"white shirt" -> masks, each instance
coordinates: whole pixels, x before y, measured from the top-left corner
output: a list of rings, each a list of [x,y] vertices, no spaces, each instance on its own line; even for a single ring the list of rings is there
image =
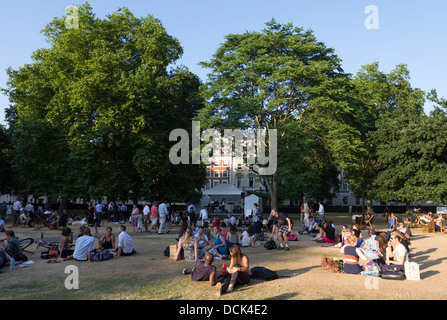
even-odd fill
[[[244,231],[242,234],[241,246],[248,247],[246,246],[251,246],[251,240],[254,236],[254,235],[250,237],[247,231]]]
[[[20,201],[15,201],[17,202],[14,202],[13,206],[13,210],[18,211],[19,211],[22,206],[21,205]]]
[[[394,261],[398,261],[404,256],[406,260],[407,250],[403,244],[399,244],[394,251]]]
[[[122,252],[127,253],[131,253],[134,249],[133,243],[131,237],[126,232],[122,231],[118,236],[118,247],[122,248]]]
[[[208,213],[206,209],[202,209],[200,212],[201,218],[204,219],[208,219]]]
[[[147,205],[143,208],[143,212],[144,216],[146,216],[150,213],[150,209],[148,205]]]
[[[319,206],[318,213],[319,215],[323,215],[324,213],[324,207],[321,203]]]
[[[93,245],[95,241],[95,239],[93,236],[85,235],[78,238],[75,244],[75,249],[73,253],[73,257],[74,259],[84,261],[88,259],[88,252],[91,252],[93,249]]]

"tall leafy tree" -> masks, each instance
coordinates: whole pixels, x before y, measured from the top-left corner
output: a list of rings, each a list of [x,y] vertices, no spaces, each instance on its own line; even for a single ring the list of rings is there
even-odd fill
[[[6,129],[3,125],[0,125],[0,194],[6,193],[10,193],[14,186],[12,168],[12,152],[13,148],[11,143],[10,138]]]
[[[352,114],[355,119],[354,124],[359,132],[362,145],[355,157],[356,161],[349,163],[347,167],[349,171],[348,176],[351,188],[355,194],[362,197],[363,213],[366,199],[369,213],[373,212],[372,200],[376,198],[381,199],[375,188],[377,177],[382,165],[378,158],[377,149],[377,140],[372,138],[373,133],[382,129],[384,124],[396,123],[396,117],[404,117],[417,118],[422,114],[425,101],[425,92],[411,86],[409,72],[406,65],[400,64],[388,74],[380,70],[378,62],[362,66],[360,71],[353,77],[351,95],[354,108]]]
[[[178,40],[167,33],[159,20],[151,16],[136,18],[127,8],[122,8],[102,19],[96,17],[90,5],[87,3],[79,7],[79,28],[65,28],[65,17],[56,18],[42,31],[50,45],[49,49],[37,49],[33,55],[33,62],[16,70],[8,69],[9,82],[6,91],[11,101],[15,116],[9,125],[15,128],[14,143],[20,152],[15,155],[24,160],[17,163],[16,174],[34,174],[33,179],[23,179],[23,191],[41,194],[59,195],[67,197],[99,198],[103,196],[113,199],[131,199],[163,197],[176,201],[183,196],[166,187],[167,183],[185,179],[186,183],[181,187],[184,195],[201,186],[203,181],[190,179],[191,174],[201,176],[203,169],[198,166],[173,171],[174,167],[169,161],[169,132],[178,127],[190,127],[192,118],[201,106],[201,100],[197,93],[200,83],[197,77],[184,67],[170,68],[182,56],[183,50]]]
[[[421,201],[445,202],[447,194],[447,154],[446,150],[447,144],[446,134],[447,116],[446,111],[437,106],[428,116],[424,114],[417,117],[408,117],[403,114],[388,121],[379,121],[380,126],[373,136],[377,144],[377,157],[381,164],[382,169],[378,174],[375,183],[377,196],[386,201],[416,202]]]
[[[273,130],[277,130],[278,138],[278,148],[277,171],[264,177],[271,192],[272,207],[278,207],[281,186],[288,186],[287,196],[299,196],[317,185],[319,194],[330,192],[328,182],[335,172],[326,168],[342,166],[352,157],[357,146],[355,128],[349,124],[351,108],[348,101],[347,89],[349,85],[349,79],[341,67],[341,61],[333,50],[317,40],[312,31],[294,27],[291,23],[283,25],[273,20],[266,24],[266,28],[260,32],[249,32],[227,35],[225,41],[217,50],[210,61],[202,62],[202,66],[210,70],[209,81],[203,86],[203,96],[208,102],[205,108],[201,110],[199,118],[206,127],[267,129],[267,136],[271,136]],[[293,137],[300,140],[289,139]]]

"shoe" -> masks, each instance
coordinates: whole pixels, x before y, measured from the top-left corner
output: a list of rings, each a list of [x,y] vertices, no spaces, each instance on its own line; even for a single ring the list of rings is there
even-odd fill
[[[284,247],[278,246],[277,249],[280,250],[284,250]]]
[[[288,245],[287,247],[286,245],[285,250],[288,251],[289,249]]]
[[[216,285],[216,296],[219,297],[222,295],[222,283],[218,282]]]

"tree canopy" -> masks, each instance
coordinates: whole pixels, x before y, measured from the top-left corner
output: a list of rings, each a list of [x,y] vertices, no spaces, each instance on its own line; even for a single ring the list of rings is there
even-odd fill
[[[9,80],[5,91],[12,103],[9,121],[10,126],[14,128],[12,142],[17,151],[15,155],[15,173],[21,175],[20,192],[24,194],[90,198],[98,198],[105,196],[112,199],[167,198],[173,201],[185,201],[195,189],[200,188],[203,183],[204,169],[197,165],[180,171],[169,162],[169,132],[178,127],[188,127],[202,103],[197,93],[201,81],[185,67],[172,67],[182,54],[183,50],[178,40],[168,34],[159,20],[151,16],[136,18],[127,8],[122,8],[102,19],[96,17],[88,3],[79,7],[79,28],[66,29],[64,17],[55,19],[42,30],[51,48],[36,50],[32,57],[33,63],[22,66],[18,70],[8,69]],[[166,182],[180,179],[185,182],[173,190]]]

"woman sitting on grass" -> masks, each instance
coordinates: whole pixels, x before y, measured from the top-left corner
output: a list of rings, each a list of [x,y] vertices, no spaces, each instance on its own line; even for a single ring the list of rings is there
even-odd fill
[[[402,242],[406,240],[403,235],[399,232],[392,232],[390,238],[386,252],[386,257],[385,264],[382,268],[382,272],[387,272],[385,271],[392,270],[405,271],[404,266],[407,257],[408,251]]]
[[[367,262],[367,258],[360,249],[356,247],[358,239],[355,235],[351,235],[348,239],[348,245],[343,246],[340,252],[344,254],[343,273],[350,274],[359,274],[363,271],[363,267],[359,263],[360,258],[361,259]]]
[[[250,283],[250,270],[249,261],[248,257],[244,254],[242,254],[240,249],[238,245],[232,245],[229,250],[231,255],[230,265],[227,269],[228,273],[225,277],[223,284],[219,282],[216,286],[217,286],[217,295],[219,296],[223,293],[231,293],[234,289],[234,285],[238,284],[242,285]]]
[[[335,230],[330,223],[324,221],[319,233],[316,237],[311,240],[320,243],[334,243],[335,241]]]
[[[179,244],[175,260],[178,261],[180,257],[180,254],[182,247],[184,251],[184,257],[186,261],[191,262],[195,262],[196,260],[204,257],[204,253],[202,257],[199,256],[198,242],[197,238],[193,236],[193,229],[189,226],[185,231],[185,233],[181,236],[179,240]],[[201,252],[203,251],[202,249]]]

